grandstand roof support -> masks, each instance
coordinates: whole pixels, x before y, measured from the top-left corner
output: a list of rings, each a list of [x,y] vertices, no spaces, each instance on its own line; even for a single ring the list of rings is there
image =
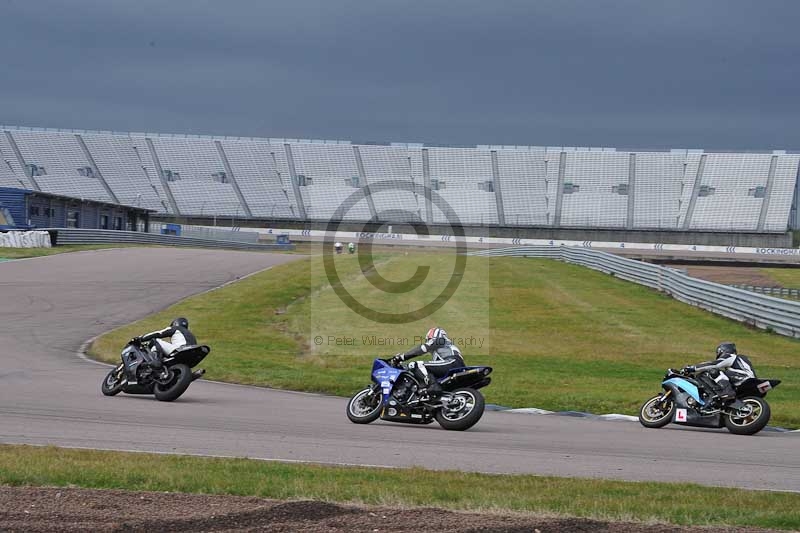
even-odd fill
[[[558,180],[555,210],[553,224],[554,227],[560,227],[563,198],[564,183],[565,179],[566,161],[567,156],[566,152],[562,151],[559,157]]]
[[[777,166],[778,159],[778,155],[773,155],[771,158],[764,197],[762,203],[757,226],[757,231],[763,232],[769,207],[771,193],[773,189],[773,184]]]
[[[422,148],[422,165],[425,193],[426,215],[426,220],[428,224],[434,224],[433,215],[431,193],[431,181],[428,149]]]
[[[629,153],[629,163],[628,186],[627,192],[628,196],[627,201],[627,210],[626,229],[633,229],[635,222],[635,197],[636,155],[635,153]]]
[[[794,230],[800,228],[800,214],[799,210],[800,206],[800,165],[798,165],[793,194],[793,200],[790,211],[789,228]]]
[[[237,183],[233,172],[221,143],[219,140],[214,140],[215,144],[225,169],[227,177],[230,179],[232,186],[241,206],[243,209],[246,216],[252,218],[252,213],[246,200]]]
[[[499,225],[504,226],[505,224],[505,217],[499,169],[497,153],[494,149],[491,153],[491,157],[493,178],[493,187],[496,200],[496,206]]]
[[[42,190],[32,173],[29,169],[10,131],[5,131],[5,134],[14,154],[18,161],[18,163],[25,173],[35,190],[42,191]]]
[[[307,216],[303,198],[299,186],[291,146],[289,143],[285,143],[284,148],[289,169],[291,181],[300,216],[303,221],[307,220]]]
[[[691,221],[695,207],[697,198],[702,184],[703,174],[707,155],[703,154],[700,158],[693,187],[690,201],[684,221],[683,228],[687,230],[690,229]]]
[[[181,214],[176,201],[169,185],[169,183],[166,179],[157,153],[151,139],[149,138],[145,138],[146,143],[150,152],[153,161],[156,167],[157,172],[163,188],[167,194],[172,210],[176,215],[180,216]]]
[[[364,167],[359,148],[357,145],[353,145],[353,150],[360,179],[366,188],[369,185],[368,178]],[[372,198],[372,194],[369,188],[367,188],[367,192],[366,198],[372,219],[378,221],[378,215],[374,203],[374,199]]]
[[[80,134],[75,134],[75,137],[93,171],[95,176],[97,177],[109,196],[115,204],[120,204],[120,201],[103,176],[93,157]]]

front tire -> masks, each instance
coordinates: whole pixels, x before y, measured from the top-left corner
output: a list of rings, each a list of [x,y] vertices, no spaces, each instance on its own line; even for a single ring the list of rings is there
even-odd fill
[[[167,385],[163,385],[157,382],[154,387],[153,392],[157,400],[166,402],[173,401],[182,395],[186,390],[192,381],[192,373],[189,367],[183,364],[176,364],[169,368],[172,377]]]
[[[760,431],[765,427],[769,420],[771,415],[771,410],[769,404],[762,398],[753,396],[740,399],[746,406],[750,408],[750,414],[738,417],[731,414],[727,414],[723,416],[724,423],[728,430],[732,433],[740,435],[751,435]]]
[[[640,409],[639,414],[639,421],[644,427],[651,428],[660,428],[666,426],[672,419],[675,409],[675,404],[671,397],[662,399],[662,395],[657,395],[645,402]]]
[[[350,421],[357,424],[367,424],[372,422],[379,418],[381,411],[381,396],[378,391],[374,391],[370,386],[354,394],[347,403],[347,416]]]
[[[121,392],[125,384],[125,379],[123,373],[123,368],[121,364],[109,372],[104,379],[101,385],[101,390],[104,395],[109,396],[114,396]]]
[[[435,413],[435,417],[440,426],[447,430],[462,431],[468,429],[477,423],[483,415],[485,408],[485,399],[479,391],[469,388],[461,388],[450,393],[454,400],[450,406],[445,405]]]

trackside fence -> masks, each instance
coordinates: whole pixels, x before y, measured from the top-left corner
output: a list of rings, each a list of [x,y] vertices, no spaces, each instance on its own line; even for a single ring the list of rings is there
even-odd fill
[[[800,302],[790,301],[737,288],[694,278],[674,269],[620,257],[609,253],[585,248],[540,246],[524,246],[508,248],[497,248],[473,252],[468,255],[549,258],[580,265],[658,290],[680,301],[753,326],[787,336],[800,337]]]
[[[84,244],[137,244],[216,248],[246,250],[255,250],[270,251],[295,249],[293,244],[260,244],[203,238],[156,234],[141,232],[108,230],[61,228],[59,229],[48,229],[53,245]]]

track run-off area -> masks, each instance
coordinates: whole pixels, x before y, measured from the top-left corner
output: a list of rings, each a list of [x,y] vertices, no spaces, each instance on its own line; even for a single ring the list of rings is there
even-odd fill
[[[437,425],[411,426],[378,422],[365,426],[352,425],[345,416],[345,398],[196,380],[183,397],[172,403],[161,403],[148,396],[103,397],[99,387],[108,367],[77,356],[86,340],[160,310],[182,299],[294,259],[297,255],[168,248],[125,248],[62,254],[0,263],[0,443],[6,443],[251,458],[267,460],[392,467],[419,467],[492,473],[516,473],[644,481],[693,482],[707,485],[800,492],[800,432],[762,432],[755,436],[738,436],[722,431],[671,427],[650,431],[631,421],[487,411],[475,428],[465,432],[447,432]],[[214,358],[213,343],[196,330],[199,341],[211,345]]]

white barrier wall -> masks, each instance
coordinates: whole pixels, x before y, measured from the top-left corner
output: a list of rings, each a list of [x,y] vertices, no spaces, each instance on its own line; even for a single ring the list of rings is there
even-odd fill
[[[25,248],[47,248],[51,247],[50,234],[45,231],[10,231],[6,233],[0,233],[0,247]]]
[[[333,234],[333,239],[345,242],[362,239],[373,239],[377,241],[401,241],[410,245],[423,246],[427,243],[456,242],[460,240],[467,243],[490,245],[535,246],[568,247],[631,250],[677,251],[702,253],[709,252],[728,254],[752,254],[766,256],[800,256],[800,249],[790,248],[750,247],[705,245],[623,242],[559,240],[486,237],[466,236],[461,238],[447,234],[422,236],[414,234],[388,233],[371,233],[339,231]],[[330,232],[319,230],[308,230],[271,228],[263,229],[242,227],[239,231],[253,231],[269,235],[287,234],[300,240],[307,238],[321,238],[328,237]]]

